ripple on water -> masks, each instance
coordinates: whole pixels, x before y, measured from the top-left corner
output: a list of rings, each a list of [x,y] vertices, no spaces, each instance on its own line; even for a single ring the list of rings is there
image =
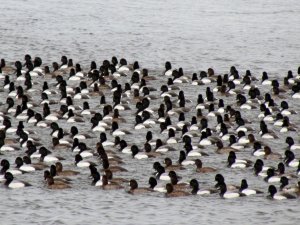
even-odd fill
[[[299,5],[297,0],[287,3],[282,0],[271,2],[233,0],[229,3],[224,1],[164,1],[151,1],[143,0],[136,2],[115,0],[103,1],[85,1],[57,0],[51,1],[15,0],[0,5],[1,13],[1,25],[0,48],[1,56],[8,61],[23,60],[24,54],[29,53],[33,56],[40,56],[47,65],[59,60],[61,55],[66,55],[81,63],[84,69],[88,68],[91,60],[99,62],[114,55],[127,58],[129,62],[138,60],[142,66],[149,68],[151,73],[159,77],[165,61],[170,60],[174,67],[182,67],[187,75],[212,67],[218,73],[227,73],[230,66],[235,64],[241,72],[250,69],[255,76],[259,77],[262,71],[268,71],[271,77],[282,77],[290,69],[296,69],[299,63],[299,29],[294,29],[299,20]],[[34,186],[21,190],[9,190],[1,188],[0,200],[1,224],[152,224],[232,224],[236,223],[255,224],[294,224],[299,217],[299,199],[294,201],[273,202],[264,198],[267,194],[232,200],[221,200],[218,195],[206,197],[198,196],[174,199],[167,199],[156,193],[144,196],[132,196],[123,191],[105,192],[90,186],[89,171],[79,169],[81,176],[73,180],[72,189],[63,191],[47,190],[42,180],[43,171],[35,172],[40,179],[33,179],[30,174],[23,174],[21,178],[29,182]],[[265,190],[266,184],[262,179],[254,177],[251,171],[233,171],[224,167],[227,157],[223,155],[216,157],[212,154],[204,159],[209,164],[218,166],[221,172],[228,174],[227,181],[233,184],[246,177],[250,185]],[[135,177],[146,186],[149,175],[153,172],[152,165],[155,160],[132,162],[130,157],[124,156],[125,165],[130,172],[120,175],[129,179]],[[211,187],[214,174],[197,174],[193,168],[179,173],[183,176],[194,177],[201,181],[201,187]],[[196,93],[206,94],[203,87],[193,87],[183,84],[183,88],[187,89],[186,96],[196,102]],[[130,144],[145,142],[144,134],[133,130],[133,135],[127,139]],[[276,140],[269,145],[282,155],[285,146],[280,140]],[[65,160],[66,168],[73,169],[73,158]],[[158,134],[159,130],[155,128],[154,139],[167,136]],[[48,130],[40,129],[41,138],[48,135]],[[126,128],[131,128],[135,121],[129,119]],[[294,109],[300,109],[300,102],[293,102]],[[83,124],[82,130],[89,130],[91,124]],[[296,115],[292,121],[299,125],[300,118]],[[241,152],[240,157],[248,157],[250,152]],[[242,112],[245,117],[251,118],[251,112]],[[130,111],[123,114],[127,119],[132,116]],[[161,85],[161,80],[153,82],[155,87]],[[91,146],[96,145],[92,139],[86,142]],[[70,152],[58,152],[62,156],[68,156]],[[69,130],[71,125],[64,123],[63,128]],[[20,152],[10,154],[13,160]],[[269,166],[276,166],[276,162],[267,162]],[[91,101],[90,105],[94,107],[99,104]],[[0,102],[6,101],[0,94]],[[143,170],[138,174],[133,174],[138,170]],[[175,161],[178,156],[171,155]],[[195,112],[194,108],[189,115]]]

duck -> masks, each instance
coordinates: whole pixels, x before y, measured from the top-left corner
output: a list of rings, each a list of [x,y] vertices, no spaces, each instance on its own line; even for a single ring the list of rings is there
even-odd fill
[[[180,182],[178,181],[182,178],[180,177],[176,174],[176,172],[171,170],[168,174],[170,178],[171,183],[173,186],[175,190],[186,190],[188,188],[189,184],[185,182]]]
[[[116,144],[114,142],[108,141],[105,133],[103,132],[101,133],[100,134],[100,142],[103,146],[104,147],[109,146],[113,146]]]
[[[136,115],[135,122],[136,122],[134,126],[135,131],[136,130],[139,130],[147,128],[151,128],[153,126],[149,125],[145,125],[143,122],[143,120],[141,116],[140,115]]]
[[[81,112],[79,113],[82,115],[89,115],[94,114],[97,112],[90,110],[90,108],[89,103],[85,101],[84,103],[83,101],[83,107],[81,108],[83,108]]]
[[[154,191],[150,188],[139,188],[138,185],[137,181],[135,179],[131,179],[129,182],[130,188],[131,189],[127,191],[127,193],[135,195],[136,194],[143,194],[151,192],[152,192]]]
[[[52,137],[56,137],[57,139],[58,136],[60,127],[59,126],[56,122],[51,122],[50,125],[50,127],[52,130],[50,134]],[[66,133],[64,131],[63,129],[63,133]]]
[[[96,164],[92,162],[86,161],[85,162],[80,154],[76,154],[75,157],[75,165],[80,168],[89,167],[90,165],[95,166],[96,166]]]
[[[164,159],[165,169],[170,170],[185,170],[185,168],[181,165],[175,165],[173,164],[171,159],[168,157]]]
[[[291,110],[290,111],[289,106],[287,101],[282,101],[280,104],[281,108],[280,113],[285,116],[288,116],[292,114],[297,114],[297,112],[293,110]]]
[[[22,150],[17,146],[15,146],[16,140],[12,139],[10,139],[6,138],[6,135],[4,130],[0,130],[0,152],[15,151]]]
[[[29,172],[36,171],[37,169],[37,168],[29,164],[24,164],[24,162],[22,158],[21,157],[17,157],[15,160],[16,168],[18,168],[20,171],[25,172]]]
[[[247,132],[251,132],[255,130],[253,128],[249,126],[245,126],[245,123],[243,118],[236,118],[236,124],[238,125],[236,129],[236,132],[242,131]]]
[[[186,154],[185,152],[181,150],[180,152],[179,159],[178,161],[180,165],[185,166],[190,165],[194,165],[195,163],[195,161],[193,160],[186,160]]]
[[[295,131],[297,131],[296,126],[290,123],[289,119],[286,115],[284,118],[283,116],[282,125],[280,131],[282,133],[290,132]]]
[[[290,150],[286,150],[285,152],[285,156],[284,161],[287,166],[292,167],[298,167],[300,162],[299,163],[299,159],[295,159],[295,157],[294,153]]]
[[[146,159],[150,157],[150,156],[144,153],[142,153],[138,150],[140,149],[135,145],[133,145],[131,146],[132,158],[139,159]]]
[[[252,162],[248,160],[244,160],[238,159],[237,160],[235,152],[231,151],[230,153],[229,151],[228,162],[228,167],[233,168],[244,168],[249,167],[252,163]]]
[[[17,175],[24,174],[22,173],[24,172],[19,169],[12,169],[10,168],[10,164],[8,160],[6,159],[2,159],[1,162],[1,164],[0,164],[2,167],[0,171],[0,174],[6,174],[4,173],[9,172],[13,175]]]
[[[67,189],[71,188],[71,186],[65,183],[61,182],[55,182],[54,178],[52,176],[48,176],[50,177],[47,177],[47,188],[50,189]]]
[[[164,188],[166,187],[158,186],[156,185],[158,185],[157,181],[155,177],[150,177],[148,181],[148,183],[150,186],[148,187],[154,191],[165,193],[168,191]]]
[[[34,163],[31,162],[31,158],[28,156],[23,156],[22,160],[23,160],[24,165],[26,165],[31,166],[35,168],[35,170],[42,170],[48,167],[46,164],[40,162]]]
[[[281,154],[276,152],[272,152],[271,148],[269,146],[265,146],[264,149],[264,159],[274,160],[278,160],[282,159],[282,155]]]
[[[192,81],[191,85],[204,85],[205,83],[201,80],[198,79],[197,74],[198,73],[193,73],[192,76]]]
[[[263,85],[272,85],[272,81],[270,80],[269,79],[267,72],[264,71],[262,74],[261,83]]]
[[[109,169],[107,169],[104,171],[106,176],[108,180],[111,184],[116,184],[124,186],[122,185],[126,183],[127,185],[128,183],[130,181],[124,178],[119,177],[115,177],[113,176],[113,172]]]
[[[231,134],[229,137],[229,146],[235,149],[239,150],[243,150],[245,147],[245,145],[243,145],[237,142],[236,137],[236,136]]]
[[[199,144],[201,146],[209,146],[214,144],[215,142],[209,137],[208,136],[206,131],[203,131],[202,130],[200,139]]]
[[[14,104],[14,100],[10,97],[9,96],[6,100],[6,104],[8,104],[8,106],[6,110],[7,115],[8,114],[11,114],[16,113],[16,109],[14,107],[13,109],[15,102]]]
[[[64,158],[60,157],[53,156],[48,153],[52,153],[49,150],[44,147],[41,147],[39,150],[40,155],[41,153],[40,161],[43,162],[48,162],[46,163],[55,162],[60,160],[64,160]]]
[[[266,171],[271,168],[272,169],[273,167],[264,166],[264,164],[263,160],[259,159],[258,158],[254,164],[254,173],[256,176],[267,177],[267,175]]]
[[[288,145],[288,149],[291,150],[291,151],[300,149],[300,145],[296,144],[295,145],[294,139],[290,136],[286,137],[286,139],[285,143],[289,144]]]
[[[154,147],[155,152],[160,153],[165,153],[171,151],[175,151],[176,149],[170,146],[163,143],[161,139],[157,139],[155,143],[155,149]]]
[[[108,123],[102,121],[102,116],[100,113],[100,116],[99,114],[100,118],[95,117],[95,116],[90,119],[92,120],[90,120],[92,124],[91,130],[94,132],[105,132],[109,125],[108,124]]]
[[[10,66],[7,65],[5,59],[1,59],[0,68],[2,69],[2,73],[9,74],[11,74],[15,72],[15,69]]]
[[[60,176],[74,176],[80,174],[80,172],[71,170],[63,170],[63,166],[61,162],[57,162],[55,163],[56,169],[56,173]]]
[[[247,180],[246,179],[242,179],[241,184],[239,191],[241,193],[246,195],[247,196],[257,194],[261,194],[264,192],[257,190],[253,189],[249,189],[248,186]]]
[[[70,129],[70,137],[74,139],[77,138],[79,140],[83,140],[92,138],[93,137],[88,134],[83,133],[79,133],[78,128],[76,126],[72,126]]]
[[[295,196],[288,193],[279,193],[278,194],[277,189],[274,185],[270,185],[268,188],[268,193],[269,193],[271,194],[267,197],[270,199],[279,200],[294,199],[296,198]]]
[[[178,190],[174,190],[174,186],[170,183],[167,183],[166,186],[166,190],[167,192],[165,194],[166,197],[181,197],[188,196],[191,195],[187,192],[182,191]]]
[[[210,167],[203,167],[203,164],[201,160],[200,159],[196,159],[195,162],[196,168],[197,166],[196,170],[197,172],[202,173],[210,173],[218,171],[214,168]]]
[[[109,159],[107,158],[102,158],[102,162],[103,170],[105,171],[110,170],[110,171],[115,173],[118,172],[128,172],[128,170],[120,166],[110,166]]]
[[[238,136],[237,143],[245,145],[245,144],[249,144],[250,142],[249,137],[247,137],[245,132],[243,130],[239,130],[241,131],[238,131],[237,136]]]
[[[152,152],[152,148],[150,144],[149,143],[145,143],[144,146],[144,151],[147,156],[151,158],[161,156],[162,154],[163,153],[157,152]]]
[[[199,183],[196,179],[192,179],[190,182],[190,186],[192,189],[191,194],[196,195],[208,195],[212,194],[217,193],[217,190],[209,189],[205,189],[203,190],[199,188]]]
[[[54,90],[50,90],[48,84],[48,82],[46,81],[44,81],[42,89],[42,93],[46,94],[48,96],[49,95],[53,95],[58,94],[58,92]]]
[[[234,198],[241,197],[245,196],[245,194],[238,192],[229,192],[227,191],[227,187],[225,183],[221,183],[223,184],[220,184],[219,188],[220,192],[220,197],[225,199],[229,199]]]
[[[264,139],[278,139],[278,136],[273,132],[268,130],[267,125],[266,125],[262,123],[261,124],[261,137]],[[260,121],[263,122],[265,121]]]
[[[169,129],[168,132],[168,139],[166,141],[167,144],[174,144],[178,143],[180,139],[175,137],[175,130],[173,129]]]
[[[158,162],[154,162],[153,167],[156,171],[155,176],[156,174],[156,179],[160,180],[169,181],[170,181],[170,178],[168,173],[166,173],[165,168]]]
[[[276,176],[275,174],[275,170],[273,168],[269,168],[267,171],[267,177],[264,178],[264,181],[268,183],[276,183],[280,182],[280,178],[281,178],[280,176]]]
[[[48,121],[43,120],[43,116],[39,113],[36,113],[34,116],[34,121],[35,119],[34,126],[45,128],[50,127],[50,124],[52,124]]]
[[[215,177],[215,181],[217,182],[215,186],[215,189],[216,187],[219,191],[220,188],[220,184],[221,185],[225,183],[225,179],[223,175],[221,174],[216,174]],[[226,185],[226,187],[230,190],[236,191],[240,188],[238,186],[232,185]]]
[[[131,146],[127,144],[128,143],[124,140],[120,140],[118,144],[120,147],[120,149],[118,149],[119,151],[125,154],[132,154],[131,150]],[[119,139],[118,135],[116,138],[118,137]]]
[[[101,188],[104,190],[114,190],[123,189],[123,187],[121,185],[117,184],[109,183],[109,181],[106,175],[103,175],[102,178],[102,184]]]
[[[57,121],[62,117],[56,113],[52,113],[50,112],[50,108],[48,104],[49,103],[45,103],[44,105],[43,103],[43,116],[46,121]]]
[[[64,150],[72,148],[72,144],[65,140],[54,137],[52,139],[52,143],[53,149],[58,150]]]
[[[289,184],[289,180],[286,176],[282,176],[280,180],[281,185],[280,186],[280,191],[285,192],[283,193],[287,193],[296,194],[299,190],[299,188],[297,186],[295,187],[290,186]]]
[[[224,154],[229,153],[233,151],[234,152],[239,152],[239,150],[233,148],[229,146],[230,147],[224,147],[223,142],[221,141],[217,141],[216,144],[217,148],[216,153],[220,154]]]
[[[268,146],[264,146],[264,148],[262,148],[261,143],[257,141],[256,140],[253,144],[253,150],[252,154],[255,156],[264,156],[265,154],[265,147],[269,148]]]
[[[132,133],[124,129],[119,129],[119,126],[117,122],[113,121],[112,124],[111,130],[112,130],[111,132],[113,136],[121,136],[130,134]]]
[[[95,156],[96,154],[90,150],[87,149],[89,149],[86,145],[85,143],[81,142],[79,142],[77,148],[76,146],[73,150],[73,152],[78,152],[78,153],[82,158],[86,158]]]
[[[65,117],[67,121],[67,123],[82,123],[86,121],[80,116],[76,115],[75,115],[72,109],[69,109],[67,113],[66,112],[66,117]]]
[[[6,180],[4,184],[7,188],[14,189],[22,188],[27,187],[32,185],[26,182],[18,181],[14,181],[14,177],[12,173],[8,172],[6,172],[4,176],[5,180]]]
[[[204,101],[202,94],[199,94],[197,99],[197,103],[196,107],[197,111],[198,109],[205,110],[203,109],[208,109],[209,105],[210,105],[209,103]]]
[[[280,162],[281,163],[278,163],[277,169],[276,171],[278,176],[284,176],[288,178],[288,179],[297,178],[298,178],[297,175],[291,174],[289,174],[285,173],[285,167],[284,163]]]
[[[44,177],[46,181],[48,177],[53,177],[55,181],[64,183],[68,183],[69,184],[72,180],[69,178],[61,176],[57,173],[56,166],[52,164],[50,167],[50,171],[46,170],[44,173]]]
[[[221,125],[220,134],[219,132],[219,137],[224,141],[230,140],[229,139],[229,138],[232,133],[229,133],[228,130],[227,126],[223,123]]]
[[[178,97],[178,94],[172,91],[170,91],[167,85],[162,85],[160,89],[161,93],[160,95],[162,98],[166,97],[166,96],[170,98],[174,97]]]
[[[168,60],[165,64],[165,70],[164,75],[167,76],[171,76],[172,74],[172,70],[173,72],[171,64]]]

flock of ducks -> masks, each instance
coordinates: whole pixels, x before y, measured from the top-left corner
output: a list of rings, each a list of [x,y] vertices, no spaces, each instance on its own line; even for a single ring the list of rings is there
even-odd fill
[[[213,68],[186,76],[182,68],[174,69],[169,61],[165,63],[165,69],[163,73],[153,75],[146,69],[141,69],[137,61],[129,65],[124,57],[119,60],[114,56],[110,61],[105,59],[99,68],[93,60],[88,70],[84,71],[79,63],[75,64],[65,56],[61,56],[61,63],[54,62],[51,67],[43,65],[41,58],[25,55],[23,62],[17,60],[13,65],[9,65],[1,58],[0,78],[3,85],[0,91],[1,98],[6,100],[1,106],[0,117],[0,157],[1,161],[0,182],[7,188],[23,188],[31,184],[19,180],[25,172],[35,178],[38,170],[43,171],[44,177],[36,177],[45,181],[45,187],[52,189],[67,189],[72,187],[72,177],[79,176],[85,171],[89,171],[91,184],[104,190],[125,189],[128,193],[135,194],[153,192],[162,192],[168,197],[218,194],[223,198],[232,198],[251,195],[260,195],[279,200],[300,197],[300,161],[296,157],[300,147],[292,137],[297,136],[298,128],[296,122],[297,112],[293,109],[300,97],[300,66],[296,76],[290,70],[283,80],[269,79],[267,72],[262,73],[261,79],[255,78],[248,69],[244,76],[232,65],[228,74],[216,75]],[[239,181],[240,185],[228,184],[222,172],[227,166],[231,170],[251,170],[253,175],[267,184],[265,190],[249,189],[246,178]],[[154,173],[149,175],[148,187],[140,187],[135,176],[130,179],[115,176],[129,173],[126,167],[136,160],[143,160],[150,165]],[[212,184],[206,189],[200,187],[204,184],[193,177],[182,177],[178,175],[185,170],[192,170],[196,173],[203,174],[209,173],[214,174],[216,184]],[[218,167],[209,167],[209,158],[217,158],[223,154],[228,156],[226,163],[219,163]],[[276,152],[270,147],[276,138],[286,149]],[[241,153],[248,155],[248,159],[239,159]],[[71,165],[64,165],[65,159],[73,161]],[[82,132],[84,127],[90,127],[88,132]],[[265,166],[272,161],[276,166]],[[64,166],[72,167],[65,171]],[[190,91],[197,90],[197,94]]]

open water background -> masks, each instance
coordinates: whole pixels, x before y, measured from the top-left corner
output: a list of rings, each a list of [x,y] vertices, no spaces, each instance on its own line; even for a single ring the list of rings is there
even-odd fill
[[[239,71],[251,70],[253,74],[260,78],[262,71],[268,71],[271,77],[283,78],[289,69],[295,72],[300,64],[300,2],[296,0],[250,0],[212,1],[146,0],[136,1],[122,0],[106,1],[88,0],[84,1],[58,0],[37,1],[33,0],[0,0],[0,57],[10,62],[23,59],[26,53],[43,58],[44,65],[60,60],[61,55],[65,55],[87,68],[92,60],[100,62],[113,56],[124,57],[130,62],[138,60],[141,66],[154,71],[163,71],[165,61],[171,61],[174,68],[183,67],[184,71],[195,72],[212,67],[217,74],[228,72],[231,65],[236,66]],[[79,178],[75,180],[71,190],[57,191],[48,190],[43,186],[42,173],[33,175],[23,175],[21,179],[32,183],[34,187],[17,190],[0,189],[0,224],[263,224],[299,224],[299,200],[276,202],[268,200],[263,195],[231,200],[222,200],[218,196],[202,197],[192,196],[185,198],[168,199],[156,193],[150,195],[132,196],[122,191],[100,191],[91,186],[87,171],[83,170]],[[227,156],[223,155],[217,160],[212,156],[207,159],[208,164],[221,169],[229,183],[239,184],[240,179],[247,177],[251,187],[256,187],[266,191],[266,184],[253,176],[251,171],[233,171],[223,167]],[[145,186],[152,171],[152,161],[133,162],[125,157],[126,167],[129,171],[124,177],[137,177],[141,186]],[[195,176],[208,187],[213,185],[214,175],[197,175],[191,171],[187,171],[188,177]],[[282,139],[271,144],[274,150],[283,153],[285,145]],[[195,99],[195,92],[200,92],[194,87],[185,86],[186,96]],[[128,141],[144,143],[144,135],[138,134]],[[49,135],[49,130],[41,130],[41,139]],[[292,108],[300,112],[299,103],[295,102]],[[10,155],[10,162],[20,153]],[[88,131],[90,124],[86,124],[82,129]],[[72,161],[70,157],[67,165],[71,168]],[[292,121],[300,122],[296,115]],[[136,170],[143,171],[135,174]]]

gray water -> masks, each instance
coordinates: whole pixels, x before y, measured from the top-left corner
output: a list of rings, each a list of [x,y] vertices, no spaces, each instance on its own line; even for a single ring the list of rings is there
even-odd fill
[[[195,72],[212,67],[217,74],[228,72],[231,65],[235,65],[242,75],[246,69],[250,69],[255,76],[260,77],[262,71],[268,71],[271,77],[281,77],[291,70],[295,72],[299,65],[300,51],[299,35],[300,31],[300,3],[296,0],[286,1],[280,0],[272,1],[248,0],[216,1],[151,1],[143,0],[138,2],[117,0],[113,1],[72,1],[68,0],[38,1],[31,0],[25,1],[16,0],[8,1],[0,0],[0,57],[10,62],[23,59],[26,53],[43,58],[44,65],[60,60],[61,55],[66,55],[87,68],[92,60],[100,62],[113,56],[124,57],[130,62],[138,60],[141,66],[154,71],[162,71],[166,60],[171,61],[174,68],[183,67],[184,71]],[[41,172],[23,175],[19,178],[29,182],[34,186],[18,190],[9,190],[1,188],[0,203],[0,224],[165,224],[240,224],[297,224],[299,220],[299,199],[290,201],[275,202],[266,199],[267,184],[253,176],[250,170],[232,170],[225,167],[226,156],[211,155],[205,161],[209,165],[217,167],[230,183],[239,184],[241,179],[247,178],[250,186],[265,191],[263,195],[231,200],[220,199],[218,195],[207,197],[190,196],[183,198],[168,199],[156,192],[150,195],[132,196],[122,191],[102,191],[90,185],[89,171],[83,169],[80,176],[73,181],[72,190],[56,191],[48,190],[44,185]],[[129,178],[137,178],[141,186],[146,186],[149,177],[153,171],[151,166],[155,160],[162,161],[163,158],[146,161],[132,161],[129,156],[123,156],[128,173],[117,175]],[[198,175],[192,168],[179,174],[189,179],[196,177],[204,187],[214,186],[214,174]],[[199,92],[198,88],[182,85],[187,97],[195,101],[195,93]],[[285,145],[281,139],[269,144],[275,151],[283,153]],[[133,133],[137,136],[129,138],[129,142],[140,144],[144,142],[144,134]],[[49,130],[40,129],[42,141],[48,138]],[[68,158],[64,165],[73,170],[73,158]],[[11,161],[20,154],[17,152],[4,155]],[[293,109],[300,111],[299,103],[295,102]],[[294,122],[300,122],[296,115],[290,119]],[[89,146],[94,146],[96,140],[87,142]],[[87,132],[90,123],[81,128]],[[248,152],[242,156],[250,158]],[[275,161],[267,164],[275,166]],[[204,149],[209,153],[213,149]],[[61,153],[63,157],[70,153]],[[80,100],[77,105],[83,105]],[[159,138],[157,133],[153,138]]]

